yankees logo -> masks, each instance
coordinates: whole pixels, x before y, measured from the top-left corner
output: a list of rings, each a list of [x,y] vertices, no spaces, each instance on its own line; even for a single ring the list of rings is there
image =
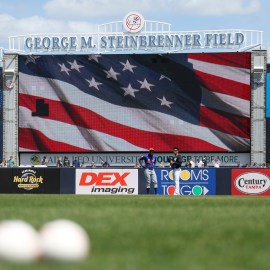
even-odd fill
[[[123,21],[123,25],[125,29],[129,32],[134,33],[138,32],[143,28],[144,24],[144,19],[142,15],[137,12],[129,12],[125,17]]]

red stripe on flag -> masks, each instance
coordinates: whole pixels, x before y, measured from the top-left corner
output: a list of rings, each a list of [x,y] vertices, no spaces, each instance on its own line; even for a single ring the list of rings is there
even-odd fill
[[[231,96],[247,100],[249,101],[250,99],[250,85],[243,84],[243,83],[230,80],[225,78],[219,77],[212,75],[196,70],[195,71],[197,77],[202,85],[210,91],[228,95]]]
[[[250,138],[250,119],[248,118],[236,116],[225,112],[213,109],[208,108],[204,106],[201,106],[200,111],[200,118],[201,126],[204,126],[210,128],[230,134],[245,138]]]
[[[233,67],[249,69],[251,68],[251,54],[247,52],[248,53],[241,53],[237,52],[237,53],[209,53],[205,54],[201,53],[192,54],[194,53],[188,54],[188,58],[192,59],[211,63],[216,64]]]
[[[214,152],[223,151],[228,151],[228,150],[214,145],[209,142],[204,141],[200,139],[187,136],[151,132],[130,127],[111,121],[92,111],[78,106],[62,102],[46,99],[44,99],[44,102],[49,105],[49,117],[40,117],[42,118],[54,120],[73,125],[101,132],[119,138],[121,138],[139,147],[147,149],[150,145],[159,151],[167,151],[173,147],[173,145],[179,145],[181,151],[216,151]],[[35,111],[35,104],[37,97],[23,94],[19,94],[19,100],[20,106],[26,107],[32,111]],[[61,148],[53,151],[65,151]],[[20,147],[24,147],[23,145],[19,145]]]
[[[53,140],[52,140],[39,131],[34,129],[24,128],[19,128],[19,147],[27,149],[31,149],[33,151],[38,151],[45,152],[49,151],[56,152],[83,152],[90,151],[87,149],[83,149],[72,145],[57,141]]]

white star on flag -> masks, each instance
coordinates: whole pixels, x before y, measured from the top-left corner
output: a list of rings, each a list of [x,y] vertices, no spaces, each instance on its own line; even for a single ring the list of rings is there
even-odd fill
[[[133,68],[136,68],[136,66],[131,65],[127,59],[126,63],[120,62],[120,63],[124,66],[123,71],[128,70],[133,73],[134,73]]]
[[[112,78],[117,81],[117,75],[120,75],[120,73],[115,72],[112,67],[111,67],[109,71],[105,70],[103,71],[107,74],[106,78]]]
[[[93,76],[91,80],[87,80],[87,79],[85,80],[89,83],[89,87],[93,87],[97,89],[98,90],[99,90],[98,86],[103,84],[101,83],[100,83],[96,81],[95,80]]]
[[[40,58],[40,56],[38,56],[30,55],[29,57],[28,55],[25,63],[27,66],[28,63],[32,63],[36,64],[36,59]]]
[[[163,98],[161,99],[157,97],[157,99],[161,101],[161,106],[166,106],[170,108],[172,107],[170,105],[174,103],[167,100],[166,99],[163,95]]]
[[[58,64],[61,68],[61,70],[59,71],[64,72],[68,75],[69,75],[69,72],[71,70],[67,68],[63,62],[63,64],[59,64],[58,62]]]
[[[166,79],[170,81],[172,80],[170,78],[166,76],[161,74],[161,75],[159,79],[159,80]]]
[[[93,60],[98,63],[99,63],[98,57],[99,58],[103,56],[99,55],[91,55],[88,57],[88,60],[91,60],[89,61]]]
[[[82,65],[77,64],[77,61],[75,60],[74,59],[73,63],[68,61],[68,63],[72,66],[70,67],[72,71],[72,69],[74,69],[78,71],[79,72],[80,72],[80,68],[85,67]]]
[[[132,88],[133,87],[129,84],[127,88],[122,87],[123,90],[125,91],[124,96],[130,95],[131,96],[135,97],[135,92],[138,92],[139,90]]]
[[[141,88],[140,86],[141,89],[144,88],[151,92],[152,91],[150,87],[152,86],[156,86],[147,82],[146,78],[145,77],[144,81],[140,81],[138,80],[139,83],[141,83]]]

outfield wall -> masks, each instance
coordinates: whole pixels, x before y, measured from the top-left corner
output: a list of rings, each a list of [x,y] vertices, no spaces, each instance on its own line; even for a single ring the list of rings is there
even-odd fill
[[[73,194],[96,195],[135,195],[146,194],[146,185],[143,169],[125,168],[89,169],[61,168],[36,168],[0,168],[0,193],[45,194]],[[239,195],[266,196],[270,195],[270,169],[248,168],[196,168],[192,169],[188,168],[182,168],[180,179],[180,189],[181,195],[193,196],[230,195]],[[156,171],[158,182],[158,195],[173,195],[174,191],[174,183],[172,175],[172,170],[169,168],[157,168]],[[154,193],[153,186],[150,193]]]
[[[117,152],[140,153],[153,146],[157,151],[166,153],[176,145],[180,148],[182,153],[192,153],[196,156],[206,153],[236,154],[240,163],[266,163],[265,87],[266,65],[266,51],[251,51],[253,52],[169,54],[142,55],[138,54],[106,55],[31,55],[5,54],[3,64],[4,89],[3,94],[3,157],[13,156],[17,165],[32,164],[21,159],[24,154],[33,154],[63,155],[70,152],[76,155],[94,152],[98,155]],[[236,159],[231,160],[223,162],[222,166],[236,166]],[[248,160],[240,160],[240,153],[249,155]],[[116,162],[110,163],[121,167],[125,164],[118,164],[116,156]],[[123,68],[128,62],[131,69]],[[114,77],[107,72],[113,72]],[[170,91],[166,88],[170,86]]]

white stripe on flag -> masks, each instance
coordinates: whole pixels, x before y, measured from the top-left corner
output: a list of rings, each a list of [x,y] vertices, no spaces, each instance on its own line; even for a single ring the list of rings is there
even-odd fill
[[[61,142],[91,151],[96,151],[96,149],[105,149],[108,151],[116,151],[119,149],[119,145],[127,151],[141,151],[145,149],[136,146],[120,138],[119,138],[93,130],[91,130],[77,126],[53,120],[36,117],[34,122],[30,123],[28,121],[31,117],[32,112],[28,109],[23,107],[19,107],[19,112],[21,116],[20,118],[19,125],[20,128],[28,128],[36,130],[42,133],[47,137],[52,140]]]
[[[202,91],[202,105],[204,105],[210,108],[234,114],[238,116],[243,116],[249,118],[250,118],[250,102],[246,100],[235,97],[220,93],[210,91],[207,89],[203,87],[201,87]]]
[[[192,59],[188,59],[188,63],[189,61],[193,65],[193,69],[196,70],[212,75],[226,79],[231,80],[245,84],[250,85],[250,72],[248,69],[236,67],[232,67],[223,65],[215,64],[203,61]]]
[[[74,86],[61,81],[43,78],[34,77],[35,82],[32,84],[43,86],[35,91],[27,91],[24,85],[20,85],[20,92],[58,101],[63,101],[89,109],[106,118],[113,122],[132,127],[141,130],[159,133],[181,135],[199,139],[230,151],[234,148],[224,144],[209,128],[196,125],[190,123],[169,115],[154,111],[129,108],[112,104],[85,93]],[[224,136],[231,140],[234,146],[235,141],[241,141],[244,146],[249,148],[249,141],[250,140],[224,133]],[[32,81],[32,76],[21,74],[19,75],[23,78],[19,81]],[[80,97],[78,100],[78,91],[80,93]],[[120,114],[126,117],[119,117]],[[89,149],[89,144],[87,149]]]

